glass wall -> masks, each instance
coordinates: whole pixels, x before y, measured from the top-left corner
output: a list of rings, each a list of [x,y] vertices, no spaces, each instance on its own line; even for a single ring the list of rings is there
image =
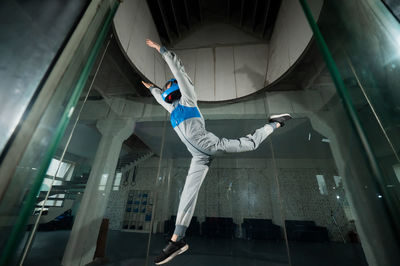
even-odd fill
[[[321,21],[322,34],[326,35],[327,42],[330,49],[337,49],[333,56],[340,66],[340,71],[356,108],[358,117],[363,125],[364,129],[377,163],[381,170],[381,177],[376,180],[379,184],[381,190],[385,193],[386,203],[396,224],[397,232],[400,233],[400,225],[395,217],[398,217],[400,208],[400,189],[398,185],[399,179],[395,171],[400,162],[400,129],[399,125],[400,109],[400,100],[399,85],[400,72],[399,68],[400,62],[400,27],[398,22],[381,2],[366,1],[365,3],[352,4],[336,2],[332,8],[340,19],[340,24],[345,26],[340,34],[327,29],[329,21]],[[357,8],[359,11],[357,16],[350,16],[350,12]],[[349,40],[352,35],[351,41],[344,42],[344,38]],[[369,31],[365,34],[365,26]],[[333,34],[336,40],[332,39]]]
[[[56,61],[60,52],[72,33],[77,23],[81,17],[89,2],[76,0],[65,3],[61,1],[20,1],[10,0],[0,3],[1,21],[1,47],[0,52],[1,62],[0,73],[2,88],[0,92],[1,105],[0,130],[0,154],[10,140],[11,136],[19,123],[23,121],[23,117],[28,108],[35,100],[52,66]]]
[[[345,99],[346,95],[336,87],[321,56],[312,53],[316,43],[311,44],[305,55],[319,70],[311,77],[295,71],[286,77],[288,81],[309,86],[296,91],[263,92],[249,97],[237,103],[198,104],[206,120],[206,129],[220,137],[236,139],[264,126],[270,115],[285,112],[291,113],[295,117],[283,127],[276,129],[254,152],[227,154],[213,158],[209,171],[200,189],[195,212],[186,234],[189,250],[171,261],[169,265],[394,265],[398,260],[398,245],[395,216],[399,210],[397,204],[399,176],[397,111],[398,97],[395,87],[397,57],[394,49],[390,58],[386,51],[396,47],[391,42],[380,43],[388,35],[359,34],[362,28],[352,31],[353,21],[346,22],[350,10],[386,12],[367,1],[355,7],[352,3],[325,3],[319,24],[333,54],[351,99]],[[105,265],[119,265],[124,264],[151,265],[174,231],[177,210],[192,157],[170,126],[168,114],[149,99],[137,98],[111,99],[98,95],[86,101],[92,89],[92,83],[88,82],[61,142],[48,161],[52,159],[56,167],[50,167],[46,175],[55,181],[45,180],[36,199],[37,207],[24,240],[19,247],[14,263],[24,260],[24,265],[83,265],[94,260]],[[41,150],[31,148],[25,155],[6,201],[18,206],[27,199],[30,184],[24,183],[26,176],[34,177],[49,146],[44,143]],[[103,77],[110,78],[110,65],[99,56],[89,81],[96,81],[98,69]],[[137,118],[133,131],[131,126],[125,135],[118,135],[122,127],[117,113]],[[372,59],[378,52],[372,49],[377,49],[387,64]],[[366,37],[375,40],[375,48],[368,48]],[[111,57],[105,45],[99,54]],[[388,27],[374,29],[373,33],[382,34]],[[349,103],[356,116],[349,116],[349,107],[343,104]],[[32,141],[44,140],[43,134],[35,136]],[[8,237],[11,224],[1,232]],[[356,117],[361,124],[353,122]],[[42,217],[35,220],[40,212]]]
[[[34,235],[28,236],[25,250],[21,240],[26,229],[35,231],[36,221],[45,220],[40,217],[43,211],[54,218],[58,216],[54,210],[46,209],[52,205],[60,209],[71,203],[66,188],[62,186],[72,178],[72,174],[78,171],[85,173],[87,165],[81,165],[82,162],[64,156],[62,152],[56,151],[63,134],[70,136],[73,128],[66,129],[73,113],[86,80],[91,66],[88,64],[92,50],[96,50],[95,42],[101,34],[101,30],[106,20],[107,15],[111,14],[109,5],[105,4],[96,7],[97,13],[91,20],[89,28],[72,57],[71,63],[62,77],[53,95],[47,95],[42,97],[51,96],[51,100],[45,108],[37,127],[33,132],[22,158],[19,158],[17,167],[9,172],[11,176],[4,176],[2,181],[9,180],[2,189],[6,189],[1,198],[0,207],[1,218],[0,241],[1,256],[0,265],[10,265],[17,262],[26,255]],[[43,42],[47,43],[52,29],[54,34],[59,37],[54,39],[56,46],[52,42],[53,53],[44,48],[37,56],[45,56],[49,60],[35,61],[33,66],[24,62],[26,72],[38,74],[30,71],[32,67],[44,75],[52,59],[72,27],[78,14],[86,7],[86,3],[67,5],[62,5],[62,10],[66,12],[70,9],[75,10],[76,15],[73,20],[70,15],[66,17],[57,13],[56,18],[52,12],[61,6],[53,2],[47,3],[49,14],[53,14],[53,18],[41,16],[38,23],[54,26],[50,28],[49,36],[38,35],[38,45]],[[18,4],[13,1],[7,1],[14,9],[21,13],[28,12],[32,17],[37,18],[36,12],[40,5],[34,7],[23,3]],[[6,104],[7,111],[16,114],[22,114],[35,91],[31,91],[29,98],[22,98],[28,102],[11,102],[14,107],[10,108]],[[47,170],[52,160],[57,165],[55,173],[52,168]],[[36,89],[42,77],[40,77],[37,83],[30,83],[29,87]],[[61,182],[58,191],[52,191],[51,186]],[[26,37],[31,38],[32,32],[29,28]],[[8,79],[20,74],[16,73],[8,75]],[[39,206],[47,207],[40,210],[34,208]],[[22,113],[12,108],[14,108],[22,108]],[[102,45],[102,40],[99,41],[98,48]],[[17,245],[22,245],[17,253]],[[28,48],[30,54],[36,54]],[[17,79],[17,83],[26,79]],[[48,197],[47,203],[41,203]],[[3,164],[2,168],[11,167]],[[17,24],[23,22],[18,19]],[[36,99],[36,103],[43,99]],[[26,61],[26,56],[21,57]],[[36,64],[41,66],[36,69]],[[11,128],[6,128],[12,133]],[[11,37],[8,41],[14,41]],[[50,23],[53,19],[55,24]],[[35,25],[34,29],[40,28]],[[6,117],[3,113],[2,117]]]
[[[390,265],[398,261],[399,239],[399,222],[397,218],[399,214],[399,180],[396,174],[396,168],[399,162],[399,142],[398,111],[400,95],[395,81],[398,77],[398,69],[400,44],[397,37],[400,33],[400,27],[397,20],[381,1],[326,1],[317,26],[310,18],[306,1],[301,1],[324,57],[340,94],[347,113],[351,118],[351,123],[356,131],[369,167],[369,173],[362,177],[353,178],[355,182],[348,188],[361,195],[354,198],[355,193],[350,193],[350,202],[357,216],[360,220],[359,231],[363,231],[361,237],[368,260],[381,265]],[[350,138],[351,147],[356,146],[356,136]],[[321,30],[320,36],[318,26]],[[364,207],[367,203],[368,209]]]
[[[297,113],[293,110],[296,118],[288,122],[284,128],[278,129],[254,152],[229,154],[214,158],[200,190],[194,215],[186,235],[190,250],[171,261],[169,265],[194,264],[242,265],[246,264],[259,265],[367,265],[357,226],[358,220],[349,202],[349,184],[344,181],[359,175],[364,176],[367,163],[362,154],[362,149],[347,119],[339,119],[345,112],[331,80],[327,89],[330,93],[318,110]],[[190,164],[191,157],[167,121],[136,122],[134,134],[153,151],[156,155],[140,162],[133,168],[127,166],[121,169],[122,181],[118,191],[111,192],[111,198],[105,215],[110,221],[107,257],[114,263],[151,265],[173,233],[180,198]],[[207,129],[220,137],[235,138],[245,135],[264,125],[270,110],[254,114],[259,119],[207,119],[206,124]],[[355,161],[360,165],[349,172],[348,166],[340,165],[345,160],[354,163],[347,158],[348,145],[352,146],[353,157],[362,156]],[[259,96],[245,100],[249,104],[264,108]],[[200,104],[200,109],[207,115],[210,104]],[[345,134],[349,137],[344,143],[335,134]],[[301,101],[292,100],[291,104],[301,104]],[[286,95],[300,95],[289,91]],[[272,97],[267,92],[263,97]],[[228,104],[221,104],[222,110]],[[147,235],[152,231],[150,240]],[[344,150],[344,155],[337,150]],[[149,209],[152,215],[149,220]]]
[[[362,222],[354,211],[354,206],[349,204],[352,197],[360,201],[360,196],[354,193],[355,187],[362,185],[350,180],[365,177],[365,169],[368,165],[363,155],[363,150],[346,117],[339,97],[334,91],[333,81],[330,81],[330,85],[316,85],[312,87],[331,91],[329,101],[325,101],[321,107],[314,111],[305,119],[295,119],[288,123],[294,140],[290,147],[290,151],[286,153],[290,159],[281,156],[286,148],[278,138],[278,132],[269,138],[274,148],[275,157],[274,165],[277,169],[277,180],[281,194],[284,223],[282,227],[288,242],[288,251],[290,255],[290,265],[368,265],[363,247],[360,241],[360,234],[363,230],[359,226]],[[355,167],[356,164],[363,167]],[[345,134],[345,139],[341,138]]]

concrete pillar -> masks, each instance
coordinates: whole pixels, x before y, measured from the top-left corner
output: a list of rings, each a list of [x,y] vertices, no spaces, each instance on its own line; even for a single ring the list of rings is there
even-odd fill
[[[129,137],[132,133],[134,128],[134,120],[130,119],[107,118],[109,119],[97,121],[97,127],[102,135],[92,168],[74,224],[66,248],[62,262],[62,265],[71,266],[85,265],[89,263],[93,260],[98,235],[101,222],[105,212],[110,192],[112,188],[114,177],[119,155],[123,141]]]

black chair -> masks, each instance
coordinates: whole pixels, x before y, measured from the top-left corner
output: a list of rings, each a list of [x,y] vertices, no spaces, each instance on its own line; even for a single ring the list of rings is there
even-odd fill
[[[288,240],[296,241],[319,242],[325,242],[329,240],[328,230],[324,227],[316,226],[315,221],[304,221],[290,220],[286,220],[285,223]]]
[[[272,223],[272,220],[268,219],[256,219],[244,218],[242,224],[241,224],[243,235],[244,233],[244,238],[249,239],[269,240],[273,240],[277,241],[282,239],[282,235],[280,227]]]
[[[200,234],[200,224],[197,220],[197,216],[193,216],[191,220],[190,224],[186,232],[186,236],[192,236],[196,235],[199,236]],[[164,223],[164,234],[168,235],[172,235],[175,229],[176,216],[171,216],[170,220],[166,220]]]
[[[203,235],[209,237],[231,238],[234,238],[235,234],[235,230],[237,225],[234,223],[232,218],[214,217],[206,217],[206,219],[201,225],[202,236]]]
[[[186,232],[186,235],[189,236],[200,236],[200,224],[198,220],[197,222],[197,217],[195,216],[193,216],[189,226]]]

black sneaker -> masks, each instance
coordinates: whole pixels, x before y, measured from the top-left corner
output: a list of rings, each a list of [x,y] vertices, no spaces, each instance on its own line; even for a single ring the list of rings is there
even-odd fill
[[[281,127],[284,126],[284,122],[293,118],[291,116],[290,114],[280,114],[278,115],[274,115],[270,117],[269,122],[269,123],[276,122],[280,123]]]
[[[170,240],[168,244],[162,251],[160,255],[156,257],[154,261],[156,265],[161,265],[166,263],[173,259],[176,256],[186,251],[189,247],[184,240],[179,240],[181,241],[174,242]]]

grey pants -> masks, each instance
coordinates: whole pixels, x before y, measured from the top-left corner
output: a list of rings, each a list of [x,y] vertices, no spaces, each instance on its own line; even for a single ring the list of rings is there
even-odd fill
[[[183,190],[181,196],[177,214],[176,225],[174,233],[179,236],[178,240],[184,236],[186,230],[189,225],[194,212],[200,188],[208,171],[212,158],[209,154],[214,155],[220,153],[234,153],[250,151],[257,149],[260,144],[271,134],[276,126],[275,122],[271,124],[268,124],[261,128],[257,129],[254,133],[238,139],[225,139],[227,138],[216,139],[216,143],[207,150],[207,155],[197,150],[189,149],[193,156]]]

